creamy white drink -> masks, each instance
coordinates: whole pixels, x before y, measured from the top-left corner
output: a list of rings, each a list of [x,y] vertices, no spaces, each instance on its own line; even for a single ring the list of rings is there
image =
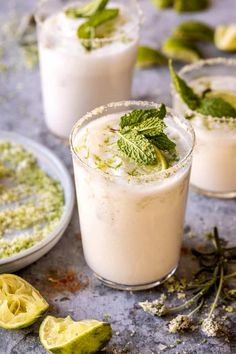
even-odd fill
[[[67,16],[63,7],[55,9],[46,17],[42,14],[43,20],[38,20],[38,36],[42,91],[45,117],[47,125],[52,132],[61,137],[68,137],[72,127],[79,117],[99,105],[130,98],[133,71],[136,59],[136,55],[139,33],[139,17],[138,8],[135,0],[109,2],[107,8],[119,8],[119,16],[115,19],[111,33],[107,29],[106,38],[98,38],[82,41],[77,34],[78,28],[88,19],[82,18],[72,18]],[[72,2],[73,6],[86,3],[84,1]],[[88,41],[91,46],[90,50],[85,46]]]
[[[201,192],[210,196],[225,197],[231,198],[236,196],[236,118],[216,118],[195,113],[191,119],[196,135],[196,145],[194,150],[192,171],[190,180],[191,184],[196,190]],[[203,76],[197,75],[195,71],[192,77],[199,77],[196,79],[189,80],[188,83],[200,96],[205,91],[210,97],[221,97],[236,107],[236,76],[223,74],[219,76],[220,70],[216,70],[214,77],[209,69],[209,76],[206,76],[207,71],[205,71]],[[192,114],[177,93],[173,94],[173,106],[177,114]]]
[[[178,264],[183,231],[183,225],[191,162],[191,152],[193,145],[193,133],[189,123],[174,116],[169,111],[165,119],[166,127],[165,132],[176,144],[175,156],[169,157],[169,168],[160,171],[160,166],[141,166],[123,154],[116,145],[119,137],[116,133],[120,119],[126,112],[135,108],[143,109],[158,107],[154,104],[146,103],[127,102],[123,104],[119,103],[97,109],[78,122],[72,133],[71,140],[71,145],[73,153],[74,169],[80,220],[82,240],[85,258],[88,264],[95,274],[107,284],[119,288],[138,290],[155,286],[175,271]]]

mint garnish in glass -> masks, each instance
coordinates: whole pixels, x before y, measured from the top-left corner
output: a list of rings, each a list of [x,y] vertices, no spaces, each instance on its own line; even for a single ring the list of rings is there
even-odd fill
[[[168,138],[168,137],[164,132],[165,126],[164,119],[166,115],[166,109],[164,104],[161,104],[158,109],[149,109],[147,110],[137,109],[130,112],[121,117],[119,130],[112,130],[117,133],[119,137],[117,144],[120,150],[127,156],[139,165],[155,165],[160,164],[163,170],[169,166],[164,151],[169,152],[174,151],[176,144]]]
[[[173,84],[177,92],[186,105],[193,111],[199,112],[201,114],[207,116],[211,116],[217,118],[236,118],[236,109],[228,102],[221,97],[207,96],[205,94],[201,96],[195,93],[193,89],[176,73],[174,69],[171,60],[169,66]]]

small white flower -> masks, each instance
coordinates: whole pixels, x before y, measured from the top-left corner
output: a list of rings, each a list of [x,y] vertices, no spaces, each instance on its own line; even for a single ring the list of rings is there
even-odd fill
[[[209,318],[206,318],[203,322],[201,326],[202,331],[209,337],[214,337],[218,335],[222,334],[223,330],[223,328],[222,324],[214,320],[214,316],[213,316]]]
[[[170,333],[174,333],[182,331],[189,329],[192,323],[192,321],[190,317],[186,315],[179,315],[173,319],[169,322],[169,326],[168,328]]]

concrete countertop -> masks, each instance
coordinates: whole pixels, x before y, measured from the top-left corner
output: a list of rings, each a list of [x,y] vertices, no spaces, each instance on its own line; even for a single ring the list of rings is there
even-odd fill
[[[82,251],[77,211],[76,207],[72,220],[62,239],[53,250],[37,262],[17,273],[33,284],[46,298],[50,304],[50,314],[63,317],[69,314],[75,319],[94,318],[101,320],[108,317],[114,332],[113,338],[107,348],[107,353],[129,352],[135,354],[168,353],[211,354],[227,354],[236,352],[236,331],[233,325],[235,314],[231,315],[228,325],[232,340],[228,343],[220,339],[209,338],[206,343],[202,334],[197,331],[182,335],[169,335],[166,328],[167,320],[153,317],[145,313],[137,304],[146,299],[154,299],[160,296],[161,289],[157,288],[150,291],[135,293],[117,291],[107,288],[95,279],[85,263]],[[72,166],[70,152],[68,146],[49,132],[45,126],[42,109],[38,67],[28,69],[24,67],[20,52],[14,46],[14,41],[8,44],[5,59],[10,69],[0,73],[0,129],[18,132],[39,142],[48,147],[58,155],[65,163],[72,174]],[[187,211],[183,253],[178,271],[178,275],[186,275],[189,271],[189,260],[184,251],[186,247],[204,242],[202,235],[217,225],[222,236],[231,242],[235,241],[236,227],[236,200],[224,200],[210,199],[190,192]],[[212,0],[212,5],[209,10],[191,15],[179,15],[171,10],[157,12],[148,0],[140,1],[146,17],[142,32],[142,43],[154,45],[159,45],[169,35],[176,24],[189,17],[202,20],[214,25],[222,23],[228,23],[236,21],[236,0]],[[169,86],[170,82],[168,68],[135,71],[133,94],[134,99],[145,99],[164,102],[170,104]],[[39,321],[34,325],[26,329],[15,331],[7,331],[0,328],[0,354],[39,354],[46,353],[38,338]],[[37,0],[11,1],[2,1],[0,3],[0,13],[1,25],[10,21],[14,21],[15,15],[19,16],[33,10]],[[220,56],[219,52],[210,45],[204,45],[203,49],[207,56]],[[64,278],[64,282],[53,284],[48,280],[52,276]],[[173,347],[178,338],[183,342]],[[195,237],[189,238],[190,228]]]

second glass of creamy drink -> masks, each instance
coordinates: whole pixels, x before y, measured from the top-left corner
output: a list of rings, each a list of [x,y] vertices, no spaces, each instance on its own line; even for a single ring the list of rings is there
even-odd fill
[[[43,2],[39,9],[36,17],[38,30],[38,38],[42,91],[45,117],[48,128],[55,134],[61,137],[68,137],[73,125],[83,115],[97,106],[114,101],[130,99],[133,70],[135,65],[141,17],[140,10],[136,0],[127,0],[111,1],[107,0],[75,1],[66,5],[60,0],[48,0]]]
[[[133,290],[139,290],[154,287],[173,274],[178,264],[182,239],[184,218],[189,181],[194,135],[190,122],[175,115],[163,105],[147,102],[126,101],[107,105],[96,109],[79,120],[73,129],[71,136],[71,147],[72,151],[83,248],[86,261],[97,277],[107,285],[120,289]]]
[[[186,66],[179,72],[179,81],[177,75],[173,79],[174,86],[173,95],[173,107],[177,114],[184,115],[190,119],[196,134],[196,145],[193,156],[193,163],[190,182],[194,189],[199,192],[209,196],[227,198],[232,198],[236,197],[236,59],[217,58],[201,61],[196,64]],[[183,84],[182,79],[188,88],[183,89]]]

